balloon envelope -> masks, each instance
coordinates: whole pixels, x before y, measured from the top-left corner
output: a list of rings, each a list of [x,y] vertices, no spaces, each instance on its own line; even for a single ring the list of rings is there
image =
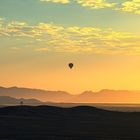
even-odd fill
[[[72,69],[74,65],[73,63],[70,63],[68,64],[70,69]]]

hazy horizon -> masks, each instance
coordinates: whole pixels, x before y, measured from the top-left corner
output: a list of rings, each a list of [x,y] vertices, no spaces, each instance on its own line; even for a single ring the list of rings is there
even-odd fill
[[[33,89],[41,90],[50,91],[59,91],[66,92],[72,95],[77,95],[81,94],[85,92],[100,92],[105,90],[114,91],[128,91],[132,92],[130,91],[135,92],[140,91],[140,89],[135,90],[121,89],[107,89],[107,88],[95,90],[94,89],[92,90],[88,89],[90,90],[82,90],[84,91],[74,93],[69,91],[59,89],[53,90],[54,89],[49,89],[45,88],[47,89],[35,87],[27,87],[14,85],[8,86],[0,85],[0,88],[8,88],[6,89],[14,88],[18,88]]]
[[[104,104],[108,103],[115,104],[139,104],[140,102],[140,90],[138,91],[120,90],[114,90],[104,89],[100,91],[97,92],[93,91],[85,91],[81,93],[77,94],[72,94],[68,92],[64,91],[58,91],[44,90],[32,88],[28,88],[22,87],[23,88],[17,87],[12,87],[8,88],[4,87],[0,87],[0,97],[12,97],[20,99],[20,98],[29,99],[36,99],[45,102],[64,103],[99,103]],[[3,98],[2,98],[1,102],[3,102]]]

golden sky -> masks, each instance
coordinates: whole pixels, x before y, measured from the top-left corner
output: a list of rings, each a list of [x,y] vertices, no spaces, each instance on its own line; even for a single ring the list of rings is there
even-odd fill
[[[24,0],[26,1],[18,0],[5,0],[0,2],[0,80],[1,86],[14,86],[29,87],[53,90],[63,90],[68,91],[74,94],[87,90],[91,90],[95,91],[103,89],[115,89],[140,90],[140,10],[140,0],[95,0]],[[67,66],[69,62],[74,62],[74,67],[71,71]]]

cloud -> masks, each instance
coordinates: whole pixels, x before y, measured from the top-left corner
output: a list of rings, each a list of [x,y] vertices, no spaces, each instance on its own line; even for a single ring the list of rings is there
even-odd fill
[[[57,3],[66,4],[70,2],[69,0],[39,0],[42,2],[48,2]]]
[[[120,4],[122,5],[118,8],[116,9],[118,10],[126,12],[130,12],[136,14],[140,14],[140,0],[128,0],[130,1],[126,1]]]
[[[115,5],[115,3],[111,3],[106,1],[107,0],[73,0],[75,2],[78,4],[79,4],[84,7],[88,7],[92,9],[109,8],[116,6]],[[39,0],[42,2],[44,2],[49,3],[47,2],[56,3],[67,4],[72,2],[72,0]]]
[[[4,18],[0,17],[0,26],[1,28],[5,20]]]
[[[88,7],[92,9],[96,9],[105,8],[109,8],[114,7],[116,3],[107,2],[106,0],[76,0],[78,4],[79,4],[84,7]]]
[[[0,22],[5,20],[5,18],[1,17],[0,18]]]
[[[140,35],[137,35],[127,32],[114,31],[113,29],[104,29],[92,27],[82,27],[74,26],[66,27],[59,25],[48,23],[40,23],[36,25],[29,25],[28,23],[16,21],[12,21],[8,23],[4,23],[0,28],[0,36],[5,37],[18,39],[22,41],[22,42],[26,42],[38,47],[32,47],[33,50],[41,52],[58,52],[79,53],[85,53],[106,54],[127,54],[125,55],[132,54],[130,55],[140,54]]]
[[[46,51],[44,52],[49,51],[50,51],[50,49],[46,47],[41,47],[43,48],[38,48],[34,50],[39,51]]]
[[[84,7],[88,7],[92,9],[98,9],[105,8],[109,8],[113,10],[118,10],[124,12],[130,12],[136,14],[140,14],[140,0],[127,0],[124,2],[118,2],[114,3],[108,2],[105,0],[76,0],[78,4],[79,4]]]
[[[42,2],[46,2],[46,3],[50,2],[53,3],[68,4],[74,1],[76,3],[82,6],[82,7],[86,7],[92,9],[99,9],[108,8],[114,10],[125,12],[133,13],[136,14],[140,14],[140,0],[127,0],[124,2],[125,1],[117,2],[110,2],[106,0],[39,0]]]

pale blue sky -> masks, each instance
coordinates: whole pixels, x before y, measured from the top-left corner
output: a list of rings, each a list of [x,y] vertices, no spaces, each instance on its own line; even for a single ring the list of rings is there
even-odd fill
[[[0,0],[0,16],[5,18],[9,21],[13,20],[24,21],[29,22],[27,23],[35,24],[41,22],[52,22],[56,24],[60,24],[66,26],[92,26],[102,28],[112,28],[117,30],[128,31],[133,31],[137,32],[140,31],[138,27],[140,22],[140,20],[139,15],[125,12],[117,11],[105,8],[106,9],[101,9],[93,10],[86,7],[83,7],[73,2],[69,4],[50,3],[44,4],[44,3],[37,0]]]

